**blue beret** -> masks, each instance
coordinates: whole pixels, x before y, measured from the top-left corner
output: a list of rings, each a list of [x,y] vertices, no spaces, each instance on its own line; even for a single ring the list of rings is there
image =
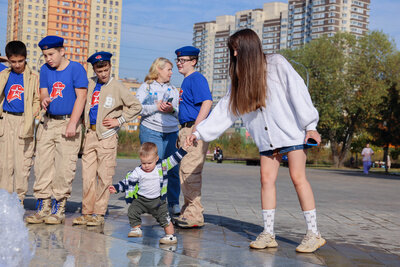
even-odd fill
[[[93,66],[96,62],[103,61],[110,61],[110,59],[112,56],[112,54],[108,52],[100,51],[102,52],[97,52],[90,56],[87,60],[87,62],[91,63]]]
[[[191,46],[184,46],[186,47],[182,47],[176,50],[175,52],[178,57],[183,56],[199,56],[197,55],[201,52],[200,51],[198,48]]]
[[[44,50],[51,49],[49,48],[63,47],[64,39],[61,37],[57,36],[53,36],[49,35],[49,36],[44,37],[38,44],[41,49]]]

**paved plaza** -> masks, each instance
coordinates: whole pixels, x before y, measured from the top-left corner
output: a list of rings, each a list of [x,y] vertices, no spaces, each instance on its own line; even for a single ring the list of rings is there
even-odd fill
[[[277,196],[278,204],[276,212],[275,227],[279,247],[275,249],[251,250],[247,245],[263,230],[260,203],[259,167],[236,164],[206,163],[203,174],[203,202],[205,210],[205,226],[199,229],[176,229],[179,244],[172,246],[159,245],[158,241],[163,235],[163,229],[148,215],[143,216],[143,238],[128,238],[127,234],[130,228],[126,214],[128,207],[125,203],[123,194],[111,196],[105,227],[72,226],[72,219],[80,215],[82,186],[81,165],[79,161],[77,174],[73,184],[72,196],[67,203],[67,219],[65,225],[48,226],[44,225],[28,225],[31,240],[36,241],[36,252],[30,266],[400,266],[400,177],[380,174],[363,175],[361,171],[307,169],[307,173],[315,194],[319,227],[323,237],[327,239],[327,244],[315,253],[307,254],[296,253],[295,248],[301,240],[305,232],[305,223],[294,188],[290,180],[288,168],[281,167],[277,183]],[[139,160],[119,159],[114,182],[124,177],[126,172],[139,164]],[[30,176],[30,190],[25,202],[26,216],[34,212],[35,201],[32,195],[33,175]]]

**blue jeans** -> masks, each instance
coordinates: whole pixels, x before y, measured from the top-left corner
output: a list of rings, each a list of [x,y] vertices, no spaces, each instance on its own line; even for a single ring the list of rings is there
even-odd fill
[[[371,161],[363,161],[363,170],[364,174],[368,174],[370,169],[372,165]]]
[[[306,144],[299,144],[301,145],[296,145],[285,147],[278,148],[274,150],[269,150],[260,152],[260,155],[263,156],[271,156],[275,153],[280,154],[284,154],[291,151],[297,150],[301,150],[310,148],[312,146],[310,146]]]
[[[178,135],[178,131],[170,133],[164,133],[152,130],[140,124],[140,131],[139,136],[141,144],[145,142],[151,142],[156,144],[158,151],[158,155],[160,159],[165,159],[177,151],[176,144]],[[168,178],[167,196],[169,207],[179,203],[180,188],[179,169],[179,164],[168,172],[167,178]]]

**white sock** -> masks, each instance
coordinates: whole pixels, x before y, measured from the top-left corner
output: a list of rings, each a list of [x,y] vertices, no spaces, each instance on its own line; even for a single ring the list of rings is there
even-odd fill
[[[267,210],[262,210],[263,221],[264,225],[264,232],[266,232],[272,235],[274,235],[274,223],[275,209],[271,209]]]
[[[316,216],[316,209],[312,209],[314,210],[304,211],[303,212],[304,216],[307,226],[307,230],[309,230],[313,232],[314,234],[318,234],[320,232],[318,232]]]

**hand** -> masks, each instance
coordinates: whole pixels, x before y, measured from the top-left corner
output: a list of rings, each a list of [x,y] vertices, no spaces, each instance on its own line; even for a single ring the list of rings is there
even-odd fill
[[[119,127],[120,125],[118,119],[114,118],[107,118],[105,119],[104,119],[102,123],[103,125],[104,126],[109,129],[116,127]]]
[[[304,143],[307,143],[307,140],[310,138],[314,139],[317,143],[319,145],[321,141],[321,137],[319,133],[315,130],[310,130],[306,132],[306,135]]]
[[[67,125],[65,133],[65,135],[67,138],[70,137],[74,137],[76,134],[76,123],[71,122],[71,120],[70,120]]]
[[[168,113],[172,113],[173,109],[173,107],[171,103],[167,102],[163,102],[161,101],[159,105],[159,109],[161,112]]]
[[[52,101],[50,97],[46,97],[41,101],[41,105],[43,109],[47,111],[47,108],[51,101]]]
[[[191,146],[196,143],[197,139],[197,138],[194,134],[190,134],[192,135],[186,137],[186,141],[185,144],[186,148],[190,146]],[[183,148],[186,150],[184,146]]]
[[[109,186],[109,192],[112,194],[118,193],[117,192],[114,186],[110,185],[112,186]]]

